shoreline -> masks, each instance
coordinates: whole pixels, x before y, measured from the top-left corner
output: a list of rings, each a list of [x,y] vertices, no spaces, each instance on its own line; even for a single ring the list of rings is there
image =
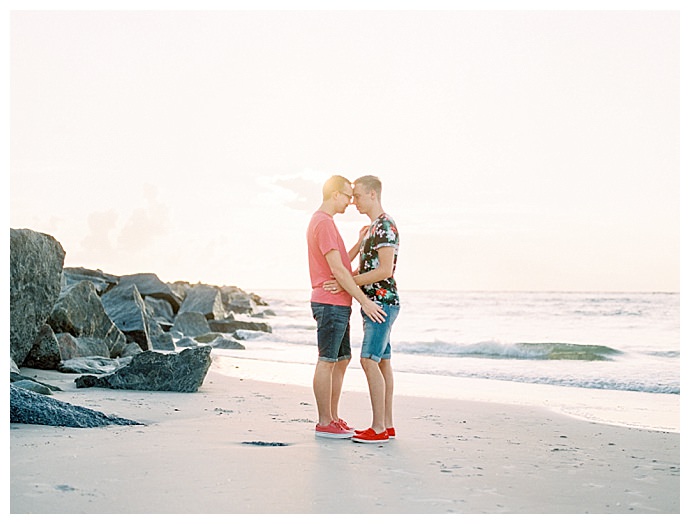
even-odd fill
[[[680,395],[571,387],[495,380],[412,373],[395,371],[395,395],[496,403],[547,408],[556,412],[591,422],[643,429],[680,433]],[[247,356],[236,356],[226,353],[213,357],[220,372],[233,377],[269,382],[311,386],[314,364],[264,360]],[[368,392],[366,381],[357,359],[353,358],[345,377],[343,391]]]
[[[198,393],[169,393],[91,388],[75,389],[74,375],[25,369],[21,372],[63,387],[55,398],[145,423],[141,426],[82,429],[10,424],[10,513],[176,513],[199,514],[329,513],[334,514],[407,513],[444,514],[576,513],[645,514],[680,513],[680,434],[595,423],[558,413],[545,407],[405,395],[403,379],[396,397],[396,439],[382,445],[357,444],[347,440],[322,439],[314,437],[315,409],[311,387],[229,376],[217,357]],[[357,427],[365,427],[371,421],[368,395],[350,384],[343,392],[340,415]],[[250,373],[240,361],[237,373]]]

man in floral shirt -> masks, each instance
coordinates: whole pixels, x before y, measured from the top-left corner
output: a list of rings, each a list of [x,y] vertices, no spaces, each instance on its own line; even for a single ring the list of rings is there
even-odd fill
[[[370,272],[380,267],[379,250],[385,247],[393,247],[393,264],[391,276],[382,280],[361,286],[364,292],[371,298],[381,304],[400,306],[399,297],[395,280],[393,276],[396,267],[399,241],[398,231],[394,220],[384,212],[375,219],[371,225],[364,230],[364,236],[359,247],[359,273],[362,274]]]
[[[392,217],[384,212],[381,203],[381,181],[375,176],[364,176],[354,182],[354,201],[359,212],[368,216],[372,220],[371,225],[362,229],[359,243],[348,252],[352,261],[359,253],[359,271],[354,280],[362,289],[367,296],[381,306],[386,314],[385,321],[381,323],[373,322],[367,316],[363,315],[364,334],[360,362],[368,380],[373,416],[371,427],[363,431],[356,431],[352,438],[354,442],[371,443],[385,442],[396,434],[393,424],[393,373],[391,365],[391,354],[390,335],[393,324],[399,312],[400,302],[394,274],[396,268],[399,242],[398,230]]]

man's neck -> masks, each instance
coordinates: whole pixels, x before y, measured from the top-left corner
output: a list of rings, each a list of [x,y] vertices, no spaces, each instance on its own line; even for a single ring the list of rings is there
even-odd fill
[[[380,215],[384,213],[384,211],[381,205],[380,204],[372,207],[368,214],[369,217],[372,222],[377,219]]]
[[[321,211],[330,215],[331,216],[335,216],[336,212],[334,208],[329,201],[327,201],[322,203],[322,204],[318,209],[318,211]]]

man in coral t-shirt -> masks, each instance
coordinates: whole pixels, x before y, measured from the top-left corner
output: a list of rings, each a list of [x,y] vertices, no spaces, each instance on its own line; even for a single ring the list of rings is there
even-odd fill
[[[351,358],[349,323],[353,296],[360,304],[363,313],[374,322],[384,322],[385,314],[380,306],[366,296],[353,279],[349,256],[333,218],[335,214],[344,213],[352,199],[352,185],[345,177],[333,176],[324,183],[322,204],[312,217],[307,232],[308,256],[312,290],[311,302],[312,312],[317,324],[317,333],[319,357],[316,366],[313,383],[319,419],[315,430],[316,436],[331,438],[351,438],[353,430],[338,416],[338,407],[345,372]],[[342,290],[337,293],[331,293],[324,283],[332,278],[336,280]]]

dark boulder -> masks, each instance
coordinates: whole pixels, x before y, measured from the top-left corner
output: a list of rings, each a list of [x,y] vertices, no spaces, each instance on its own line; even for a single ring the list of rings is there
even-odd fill
[[[99,377],[90,375],[84,375],[76,379],[75,383],[78,388],[99,387],[115,389],[123,389],[157,391],[194,392],[201,386],[211,364],[211,346],[200,346],[186,349],[180,353],[166,354],[150,351],[135,355],[131,363],[111,374]]]
[[[246,347],[239,342],[235,340],[221,336],[211,342],[211,346],[216,349],[225,349],[242,350]]]
[[[114,287],[119,281],[119,277],[107,274],[100,270],[94,270],[82,268],[64,268],[62,285],[63,289],[83,281],[90,281],[93,285],[99,297]]]
[[[186,297],[187,293],[193,285],[188,282],[184,281],[177,281],[172,283],[168,283],[168,285],[173,292],[183,301]]]
[[[53,329],[55,333],[68,333],[78,338],[85,337],[103,340],[108,349],[108,356],[120,354],[127,341],[125,336],[110,318],[107,313],[93,283],[88,280],[84,280],[63,289],[48,318],[48,323]],[[88,356],[86,355],[72,355],[76,356]]]
[[[140,423],[119,417],[111,416],[83,407],[74,405],[10,384],[10,423],[44,425],[64,427],[89,428],[110,425],[139,425]]]
[[[68,333],[57,333],[55,336],[57,340],[60,356],[60,360],[66,360],[74,358],[95,356],[106,357],[110,357],[110,352],[104,340],[102,339],[90,337],[75,337]]]
[[[148,327],[149,322],[145,304],[138,290],[137,286],[120,284],[101,297],[102,303],[107,314],[118,328],[125,336],[128,342],[135,342],[145,351],[151,350]]]
[[[50,384],[41,382],[30,377],[22,375],[16,365],[12,365],[14,361],[11,361],[10,382],[13,383],[22,383],[26,389],[36,390],[45,388],[51,391],[62,391],[60,387]],[[30,381],[38,384],[38,387],[27,388],[25,383]]]
[[[164,326],[172,326],[175,316],[173,309],[169,302],[164,300],[147,296],[143,296],[144,300],[149,316],[155,320],[167,331]]]
[[[11,382],[14,386],[45,395],[52,395],[53,393],[50,387],[33,380],[27,379],[22,380],[16,380]]]
[[[224,308],[221,293],[217,287],[203,284],[198,284],[189,289],[178,313],[191,312],[200,312],[208,319],[221,319],[225,318],[227,313]]]
[[[140,346],[135,342],[131,342],[126,345],[121,354],[112,356],[110,357],[117,358],[129,357],[143,352]]]
[[[244,314],[251,314],[254,310],[254,304],[251,296],[236,286],[220,286],[220,290],[225,310],[233,313]]]
[[[208,321],[207,320],[203,313],[192,311],[178,313],[172,329],[173,331],[189,337],[194,337],[211,332]]]
[[[111,373],[129,364],[133,357],[126,357],[115,359],[104,357],[93,356],[91,357],[80,357],[61,361],[58,366],[58,370],[64,373],[73,373],[84,374],[88,373],[103,374]]]
[[[52,329],[48,324],[44,324],[39,331],[38,335],[28,355],[25,359],[24,366],[37,369],[56,369],[61,359],[58,341]]]
[[[219,333],[211,332],[196,336],[195,335],[194,340],[201,344],[211,344],[217,339],[223,337],[223,334]]]
[[[198,341],[191,337],[185,336],[175,342],[176,348],[183,349],[191,347],[195,347],[200,345]]]
[[[148,331],[151,348],[155,350],[170,351],[175,351],[175,345],[171,334],[164,331],[158,322],[147,313]]]
[[[255,304],[259,306],[268,306],[269,304],[260,296],[254,293],[249,293],[250,296]]]
[[[243,345],[234,339],[226,337],[223,333],[215,333],[211,332],[194,338],[198,343],[211,345],[211,347],[219,349],[246,349]]]
[[[258,322],[251,322],[229,319],[225,320],[215,320],[209,321],[209,326],[212,331],[224,333],[233,333],[239,330],[256,331],[271,333],[272,331],[270,324]]]
[[[162,351],[175,351],[176,347],[172,335],[169,333],[165,333],[161,332],[150,336],[150,340],[152,349]]]
[[[251,314],[252,318],[262,318],[273,317],[277,316],[275,312],[273,310],[269,309],[265,309],[262,311]]]
[[[142,297],[150,297],[166,301],[171,307],[173,314],[177,314],[179,310],[182,301],[181,297],[177,295],[169,285],[164,283],[153,273],[141,273],[139,274],[126,275],[120,277],[120,285],[136,285],[139,292]]]
[[[29,353],[40,330],[46,321],[60,292],[62,271],[65,253],[61,245],[51,236],[26,229],[10,229],[10,356],[20,367]]]

